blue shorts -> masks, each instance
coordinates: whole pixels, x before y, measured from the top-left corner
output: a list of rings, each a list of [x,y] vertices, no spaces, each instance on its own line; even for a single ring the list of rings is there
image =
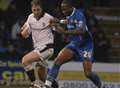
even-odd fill
[[[76,57],[76,54],[78,58],[76,59],[80,59],[78,60],[82,61],[85,59],[89,59],[87,60],[93,61],[93,43],[92,42],[82,43],[84,44],[79,44],[75,42],[71,42],[65,46],[65,48],[69,48],[69,49],[73,50],[73,51],[75,54]]]

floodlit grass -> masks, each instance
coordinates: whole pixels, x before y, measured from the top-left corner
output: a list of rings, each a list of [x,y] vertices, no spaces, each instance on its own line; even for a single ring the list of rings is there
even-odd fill
[[[27,86],[0,86],[0,88],[30,88]]]

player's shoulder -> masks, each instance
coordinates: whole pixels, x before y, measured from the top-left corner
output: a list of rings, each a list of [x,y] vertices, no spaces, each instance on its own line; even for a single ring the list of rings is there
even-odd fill
[[[46,18],[52,18],[50,19],[55,18],[53,16],[48,13],[46,13],[44,14]]]
[[[76,9],[73,16],[74,17],[78,19],[80,19],[84,20],[85,18],[83,11],[79,10],[81,9]]]
[[[30,22],[34,17],[33,13],[32,13],[30,14],[29,14],[27,18],[27,22]]]
[[[33,18],[34,16],[34,14],[32,13],[28,15],[28,18]]]
[[[76,9],[76,14],[80,16],[81,16],[85,15],[82,13],[84,12],[79,9]]]

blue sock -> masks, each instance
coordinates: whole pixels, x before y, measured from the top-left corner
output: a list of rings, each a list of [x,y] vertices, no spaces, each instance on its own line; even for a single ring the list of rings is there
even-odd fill
[[[99,78],[96,74],[92,72],[89,78],[98,88],[102,87],[101,86],[101,82]]]
[[[49,80],[53,82],[57,77],[59,72],[59,70],[61,65],[57,64],[53,64],[52,68],[49,70],[47,80]]]

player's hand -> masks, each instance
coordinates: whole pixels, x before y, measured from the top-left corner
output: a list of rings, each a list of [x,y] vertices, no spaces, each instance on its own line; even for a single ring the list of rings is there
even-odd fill
[[[59,19],[55,18],[53,19],[51,19],[49,23],[50,23],[50,26],[55,26],[59,23]]]
[[[61,19],[59,22],[61,23],[59,24],[67,24],[69,22],[65,19]]]

